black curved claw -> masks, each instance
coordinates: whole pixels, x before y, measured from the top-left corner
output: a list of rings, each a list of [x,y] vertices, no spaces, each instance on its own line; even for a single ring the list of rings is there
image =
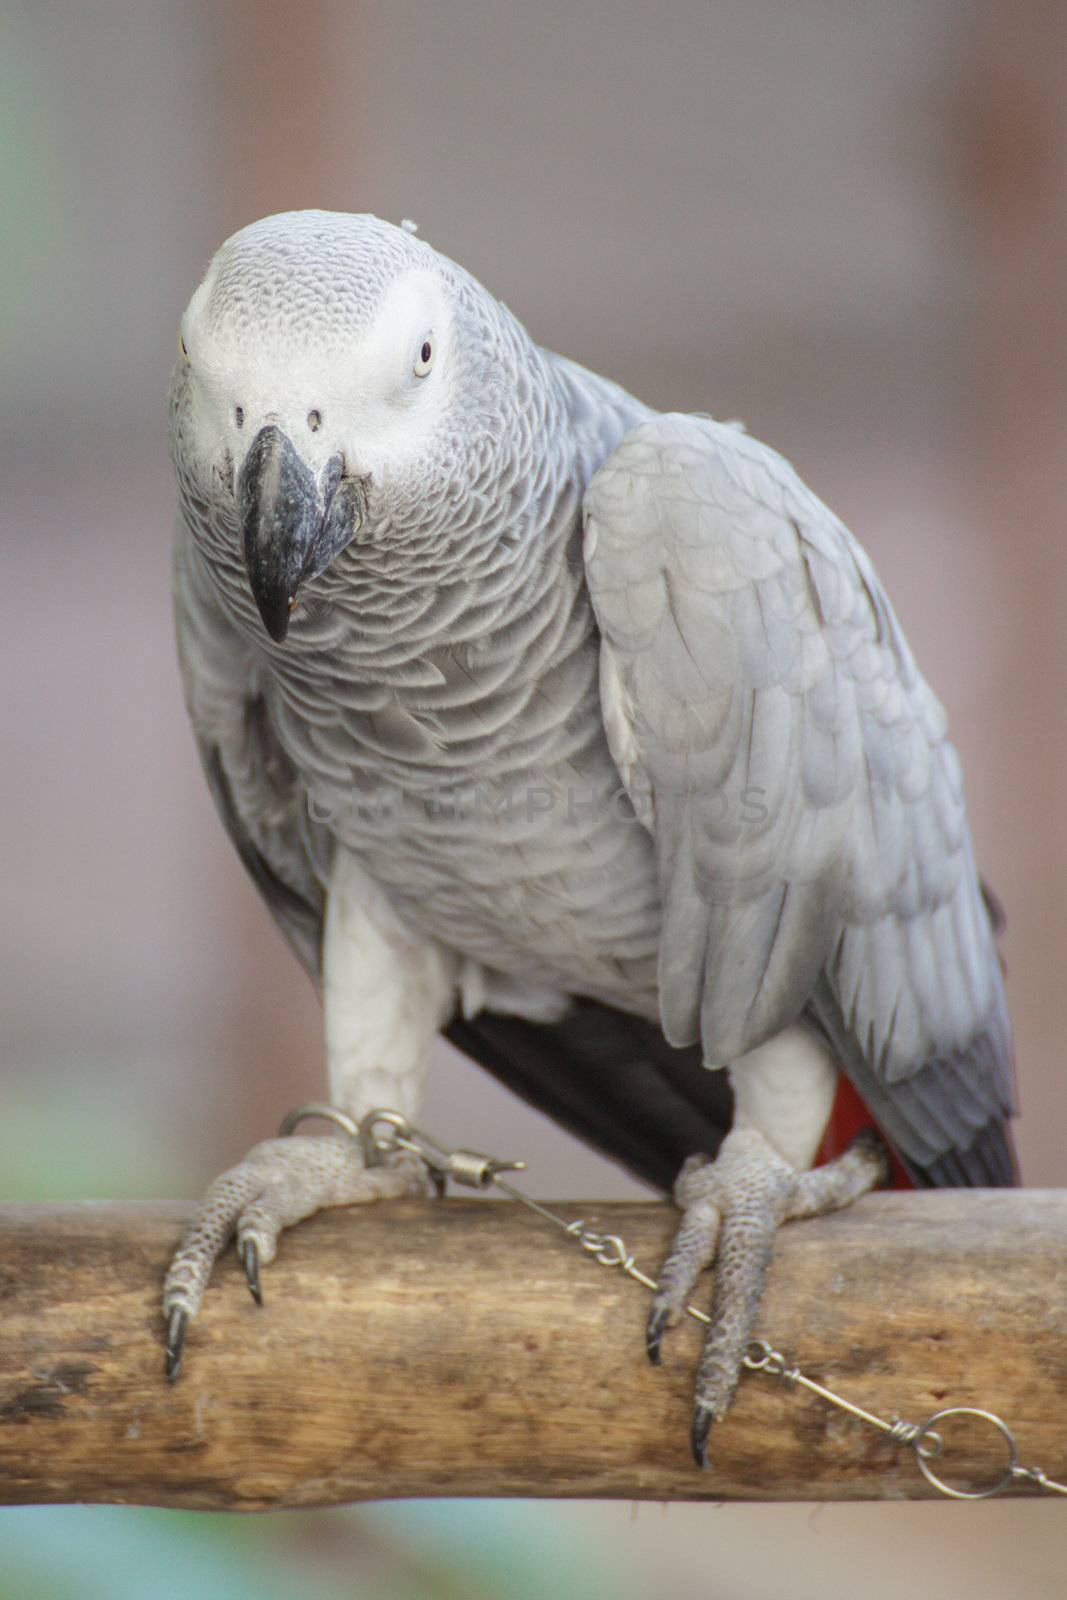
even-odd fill
[[[249,1289],[258,1306],[263,1306],[263,1297],[259,1271],[259,1261],[258,1248],[253,1238],[247,1238],[240,1253]]]
[[[715,1412],[711,1406],[698,1399],[695,1404],[691,1435],[692,1451],[696,1465],[705,1470],[709,1465],[707,1449],[707,1442],[711,1426],[715,1419]]]
[[[172,1383],[176,1381],[180,1372],[187,1331],[190,1319],[188,1313],[180,1308],[176,1308],[171,1312],[168,1325],[165,1355],[165,1374],[168,1381]]]
[[[661,1365],[661,1341],[669,1319],[669,1309],[664,1306],[654,1306],[646,1325],[646,1352],[652,1365]]]

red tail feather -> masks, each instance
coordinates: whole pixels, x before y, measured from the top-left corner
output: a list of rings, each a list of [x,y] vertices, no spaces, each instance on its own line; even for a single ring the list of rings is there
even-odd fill
[[[841,1072],[833,1109],[816,1160],[817,1165],[824,1164],[842,1153],[854,1136],[863,1129],[873,1128],[881,1132],[875,1119],[845,1074]],[[898,1189],[911,1189],[915,1186],[894,1151],[889,1147],[891,1170],[891,1187]]]

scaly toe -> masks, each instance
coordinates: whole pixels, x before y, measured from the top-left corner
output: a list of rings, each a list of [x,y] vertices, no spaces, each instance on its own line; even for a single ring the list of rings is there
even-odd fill
[[[679,1320],[699,1275],[714,1259],[721,1222],[720,1210],[707,1192],[689,1203],[659,1276],[659,1282],[646,1328],[646,1351],[652,1364],[660,1365],[662,1340],[665,1330]]]

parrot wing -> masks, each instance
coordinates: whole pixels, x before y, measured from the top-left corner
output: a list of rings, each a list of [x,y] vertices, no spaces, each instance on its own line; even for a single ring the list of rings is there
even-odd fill
[[[601,633],[601,699],[610,747],[635,810],[654,837],[664,920],[658,968],[664,1032],[676,1046],[702,1039],[710,1061],[733,1062],[806,1014],[820,1026],[874,1116],[919,1183],[1011,1183],[1014,1169],[1004,1123],[1013,1106],[1010,1028],[993,932],[972,855],[956,752],[948,741],[943,711],[919,673],[877,577],[858,543],[777,454],[731,426],[674,414],[645,421],[626,436],[591,482],[585,498],[587,576]]]

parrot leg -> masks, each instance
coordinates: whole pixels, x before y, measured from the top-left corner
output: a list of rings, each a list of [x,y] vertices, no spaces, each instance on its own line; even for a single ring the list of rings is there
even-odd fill
[[[328,892],[323,943],[323,983],[330,1101],[355,1123],[381,1106],[414,1116],[432,1042],[455,1004],[456,959],[415,935],[399,921],[386,896],[348,852],[338,846]],[[260,1268],[273,1261],[281,1231],[325,1208],[434,1192],[425,1166],[405,1152],[387,1153],[379,1164],[366,1166],[358,1138],[287,1136],[261,1142],[211,1186],[187,1228],[164,1282],[164,1311],[167,1329],[166,1375],[173,1380],[179,1373],[187,1330],[199,1307],[216,1259],[234,1236],[252,1296],[261,1304]]]
[[[783,1222],[843,1208],[888,1178],[886,1150],[874,1133],[860,1134],[840,1157],[823,1167],[799,1171],[782,1158],[760,1131],[747,1125],[729,1132],[714,1162],[696,1155],[684,1163],[673,1191],[684,1216],[661,1273],[648,1324],[646,1342],[650,1359],[658,1364],[663,1330],[680,1319],[700,1271],[717,1261],[709,1329],[697,1375],[692,1444],[697,1465],[707,1466],[707,1439],[712,1423],[725,1413],[733,1398],[757,1314],[777,1229]]]
[[[425,1195],[433,1190],[423,1163],[404,1152],[385,1157],[381,1165],[365,1166],[358,1141],[347,1137],[292,1137],[265,1140],[212,1184],[187,1227],[164,1283],[164,1313],[167,1327],[166,1376],[172,1381],[178,1378],[187,1330],[198,1310],[215,1262],[234,1236],[253,1298],[261,1305],[260,1267],[274,1260],[280,1232],[321,1209],[407,1195]]]

